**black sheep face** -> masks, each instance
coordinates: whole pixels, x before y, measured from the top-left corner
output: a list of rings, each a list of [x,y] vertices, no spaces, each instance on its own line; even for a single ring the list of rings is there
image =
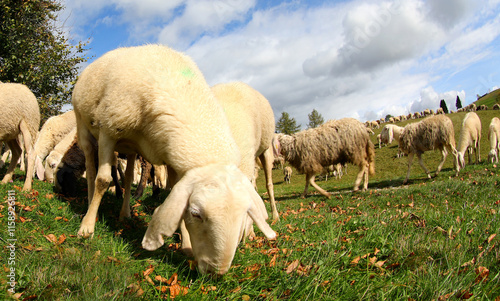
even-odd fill
[[[77,179],[72,169],[65,167],[63,167],[57,170],[56,176],[56,180],[55,187],[56,192],[60,193],[68,197],[76,197]]]

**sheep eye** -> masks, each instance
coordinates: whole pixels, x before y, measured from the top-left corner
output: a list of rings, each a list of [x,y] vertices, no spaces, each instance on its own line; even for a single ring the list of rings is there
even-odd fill
[[[190,212],[192,217],[196,219],[199,219],[200,221],[204,221],[203,220],[199,211],[197,210],[191,210],[191,212]]]

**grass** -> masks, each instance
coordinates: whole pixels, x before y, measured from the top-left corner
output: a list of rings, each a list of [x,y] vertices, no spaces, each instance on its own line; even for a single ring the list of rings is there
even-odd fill
[[[500,88],[489,93],[478,99],[475,103],[477,106],[482,105],[487,105],[490,110],[495,103],[500,103]]]
[[[428,180],[418,164],[414,162],[409,185],[402,185],[407,166],[407,158],[395,158],[396,145],[376,149],[376,175],[371,177],[368,192],[351,193],[356,171],[354,166],[348,166],[348,173],[340,180],[317,181],[319,185],[333,193],[332,199],[327,199],[311,189],[305,200],[299,197],[304,187],[304,176],[294,173],[291,184],[283,184],[282,170],[273,170],[273,178],[281,219],[271,226],[280,234],[275,241],[267,241],[258,230],[257,239],[241,243],[228,273],[218,279],[197,273],[191,262],[180,250],[179,237],[167,238],[165,246],[154,252],[143,251],[140,244],[153,211],[168,195],[164,191],[158,199],[152,198],[149,188],[141,200],[133,202],[133,218],[124,222],[118,222],[120,203],[108,192],[101,205],[94,238],[90,240],[79,239],[76,234],[87,205],[84,180],[80,185],[81,193],[75,198],[64,199],[53,192],[52,185],[35,180],[33,192],[21,193],[24,177],[22,172],[16,171],[15,182],[0,186],[0,222],[2,251],[0,261],[5,274],[0,279],[0,299],[17,298],[21,300],[100,300],[170,299],[174,295],[176,300],[423,300],[500,300],[500,179],[497,166],[485,162],[489,148],[486,135],[489,122],[499,111],[483,111],[478,113],[483,122],[482,163],[468,166],[455,178],[450,158],[438,177]],[[16,199],[15,248],[13,265],[8,247],[8,191],[14,191]],[[424,153],[424,163],[434,172],[440,158],[437,152]],[[10,267],[15,267],[15,295],[8,295]],[[457,140],[464,113],[449,114],[454,122]],[[262,174],[258,180],[259,191],[269,207]]]

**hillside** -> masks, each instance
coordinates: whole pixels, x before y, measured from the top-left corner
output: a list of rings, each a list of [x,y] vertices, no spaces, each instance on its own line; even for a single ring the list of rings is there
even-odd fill
[[[500,89],[497,89],[481,97],[476,101],[474,102],[477,106],[481,105],[485,105],[489,107],[487,108],[491,108],[495,103],[500,103]]]

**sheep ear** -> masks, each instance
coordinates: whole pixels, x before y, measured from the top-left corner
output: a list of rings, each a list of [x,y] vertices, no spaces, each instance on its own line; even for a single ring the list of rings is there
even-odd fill
[[[35,164],[36,174],[38,178],[38,179],[43,181],[45,178],[45,171],[44,167],[42,163],[42,159],[37,155],[35,159]]]
[[[276,239],[276,233],[274,232],[266,221],[268,216],[267,211],[264,204],[262,200],[249,181],[248,180],[247,190],[251,198],[250,205],[248,212],[249,215],[256,224],[257,226],[264,234],[269,240]]]
[[[142,242],[143,248],[152,251],[162,246],[164,243],[162,235],[171,236],[178,229],[185,211],[187,207],[189,198],[192,192],[193,183],[187,175],[173,187],[163,204],[156,208],[154,212],[145,235]]]

